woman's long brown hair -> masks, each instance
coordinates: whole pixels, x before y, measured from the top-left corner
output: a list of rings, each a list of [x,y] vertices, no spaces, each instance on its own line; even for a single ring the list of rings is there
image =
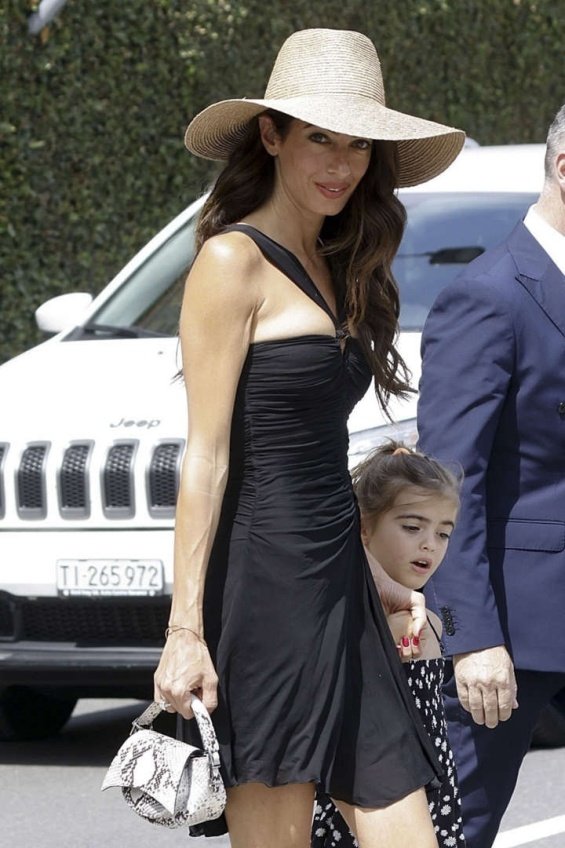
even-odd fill
[[[343,304],[349,325],[355,328],[375,379],[375,390],[380,403],[385,412],[391,396],[405,397],[410,390],[408,368],[394,345],[398,332],[399,300],[398,288],[390,268],[403,234],[406,218],[405,208],[395,195],[397,176],[396,149],[392,142],[374,141],[370,161],[365,175],[344,209],[338,215],[325,218],[320,235],[336,290],[338,304]],[[205,240],[219,233],[228,225],[239,221],[266,202],[273,192],[275,177],[274,159],[266,152],[260,137],[258,122],[256,118],[251,121],[246,133],[228,160],[203,208],[197,229],[197,251]],[[281,113],[267,111],[283,139],[294,119]]]

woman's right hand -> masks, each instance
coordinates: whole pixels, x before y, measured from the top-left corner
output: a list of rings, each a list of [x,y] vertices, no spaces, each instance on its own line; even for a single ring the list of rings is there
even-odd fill
[[[167,712],[177,712],[187,719],[192,718],[191,701],[191,693],[196,694],[204,704],[210,714],[217,706],[217,689],[218,679],[206,645],[196,634],[189,630],[182,629],[170,632],[154,677],[155,684],[154,701],[167,703]]]
[[[221,234],[206,240],[195,259],[186,282],[179,326],[183,364],[183,374],[190,412],[187,445],[183,460],[176,510],[174,549],[174,581],[170,617],[170,632],[155,677],[155,700],[171,705],[166,708],[187,718],[192,716],[191,693],[196,693],[210,713],[217,707],[217,676],[207,648],[201,637],[206,575],[219,523],[229,472],[230,446],[234,401],[256,322],[256,315],[264,300],[260,283],[264,260],[256,245],[243,233],[234,232]]]

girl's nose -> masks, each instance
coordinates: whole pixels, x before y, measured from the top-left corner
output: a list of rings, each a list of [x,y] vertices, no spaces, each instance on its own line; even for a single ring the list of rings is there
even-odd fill
[[[435,550],[435,545],[433,537],[429,537],[431,538],[427,538],[422,541],[422,549],[427,551],[432,552]]]

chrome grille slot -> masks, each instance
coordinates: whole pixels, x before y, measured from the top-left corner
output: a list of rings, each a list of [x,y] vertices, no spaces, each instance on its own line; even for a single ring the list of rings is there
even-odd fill
[[[4,443],[0,443],[0,519],[4,517],[6,508],[5,497],[4,468],[4,461],[8,449],[8,445]]]
[[[72,443],[65,451],[59,474],[59,496],[60,510],[63,517],[68,518],[85,518],[90,516],[90,506],[88,465],[92,443]]]
[[[48,443],[36,443],[28,446],[23,452],[16,475],[17,503],[18,514],[24,519],[40,519],[46,516],[45,463],[48,447]]]
[[[148,507],[149,513],[154,517],[174,517],[180,474],[180,464],[183,444],[182,440],[163,442],[155,447],[148,470],[147,479]]]
[[[134,481],[133,476],[133,465],[137,442],[117,442],[109,449],[102,475],[103,503],[104,514],[109,518],[123,518],[132,517],[135,513]]]

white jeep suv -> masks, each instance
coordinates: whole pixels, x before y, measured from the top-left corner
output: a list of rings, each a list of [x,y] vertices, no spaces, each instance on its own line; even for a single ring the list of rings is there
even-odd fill
[[[175,376],[179,366],[177,324],[184,280],[193,257],[195,220],[203,202],[201,197],[154,237],[93,301],[88,294],[68,294],[50,300],[36,311],[39,326],[55,336],[0,367],[0,424],[0,738],[38,738],[58,730],[68,718],[79,696],[149,697],[166,625],[172,581],[173,519],[180,464],[187,431],[184,389]],[[394,267],[402,300],[400,347],[418,385],[420,333],[434,296],[473,257],[505,237],[534,200],[543,182],[543,146],[467,148],[445,174],[418,188],[400,192],[408,211],[408,226]],[[371,389],[350,418],[350,459],[352,464],[390,434],[414,440],[416,397],[391,404],[392,425],[380,411]]]

